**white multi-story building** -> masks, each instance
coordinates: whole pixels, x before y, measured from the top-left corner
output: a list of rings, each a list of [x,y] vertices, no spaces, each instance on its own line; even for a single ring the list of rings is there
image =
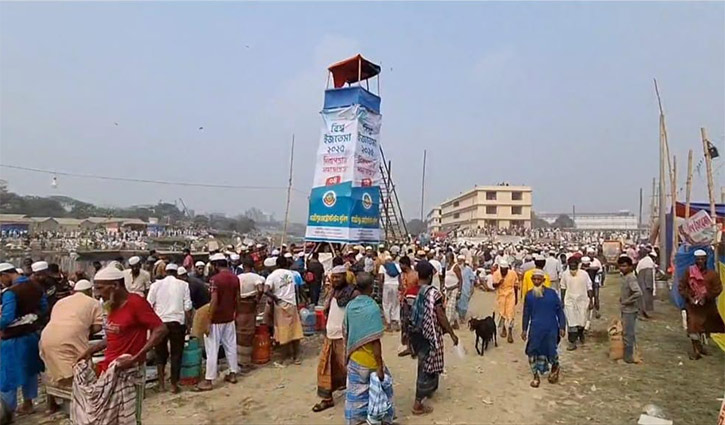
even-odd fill
[[[513,186],[505,184],[486,186],[476,186],[472,189],[462,193],[440,204],[440,230],[445,231],[454,229],[465,230],[475,230],[481,228],[492,227],[500,229],[514,227],[531,228],[532,198],[532,188],[528,186]]]
[[[427,229],[429,234],[434,234],[440,232],[441,228],[441,208],[438,206],[432,209],[428,214],[426,219]]]
[[[623,210],[618,212],[588,213],[577,213],[574,215],[570,213],[537,213],[536,216],[544,220],[549,224],[553,224],[560,215],[565,214],[574,220],[576,230],[638,230],[638,219],[636,215],[627,210]]]

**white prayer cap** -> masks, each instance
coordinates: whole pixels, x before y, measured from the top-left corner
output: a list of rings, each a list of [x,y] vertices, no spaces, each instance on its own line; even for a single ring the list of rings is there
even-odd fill
[[[257,249],[258,247],[258,249],[263,247],[263,245],[258,243],[256,246]]]
[[[85,279],[82,279],[75,283],[75,284],[73,288],[75,291],[84,291],[92,288],[92,286],[91,282]]]
[[[0,263],[0,273],[5,272],[7,272],[15,270],[16,268],[13,264],[9,263]]]
[[[275,256],[279,256],[280,252],[279,250],[275,249],[274,249],[271,254],[271,255],[277,257]]]
[[[657,257],[657,253],[654,251],[650,252],[649,255],[653,257]]]
[[[707,256],[707,253],[703,250],[699,249],[694,252],[694,256],[698,257]]]
[[[170,263],[166,265],[165,270],[168,271],[177,271],[179,266],[173,263]]]
[[[108,266],[101,269],[95,274],[94,279],[96,281],[114,281],[124,279],[124,274],[119,270],[115,267],[111,266]]]
[[[423,250],[418,250],[416,255],[421,256],[425,255],[425,251]]]
[[[31,267],[32,272],[39,272],[44,271],[48,269],[48,263],[44,261],[39,261],[32,264]]]
[[[136,256],[132,256],[134,257],[129,258],[128,263],[131,266],[133,266],[137,264],[141,261],[140,257]]]
[[[179,275],[179,276],[187,274],[187,271],[185,267],[181,266],[182,267],[178,267],[177,271],[177,275]]]
[[[532,277],[534,276],[538,276],[545,277],[546,275],[544,271],[540,269],[534,269],[534,270],[532,273]]]
[[[293,255],[290,253],[288,252],[284,254],[284,257],[287,258],[293,258]]]
[[[466,259],[465,255],[458,255],[457,259],[460,260],[464,260]]]
[[[287,245],[283,243],[281,246],[283,248],[287,248]]]
[[[591,252],[592,253],[596,252],[594,248],[593,247],[589,247],[587,250],[587,252]]]
[[[269,268],[277,266],[276,265],[276,257],[269,257],[264,260],[264,266]]]
[[[371,246],[366,246],[366,248],[364,249],[372,251],[373,249],[373,247]]]
[[[536,256],[535,254],[533,258],[534,260],[535,261],[542,261],[546,259],[541,255],[540,254],[536,254]]]
[[[504,259],[500,260],[498,264],[500,268],[509,268],[509,264],[507,260],[502,260]]]
[[[210,262],[219,261],[225,261],[226,259],[225,255],[221,253],[217,253],[210,256],[209,259]]]
[[[16,271],[17,273],[22,275],[23,273],[24,275],[24,270],[21,268],[16,268]]]
[[[202,261],[198,261],[195,263],[195,267],[205,267],[206,264]]]
[[[386,245],[382,243],[377,246],[380,248],[384,248],[385,246]]]
[[[230,260],[235,261],[239,260],[240,258],[241,257],[238,254],[234,253],[231,254],[230,255]]]
[[[305,254],[304,252],[300,252],[295,256],[298,258],[303,258]]]
[[[343,265],[339,265],[341,266],[336,266],[332,268],[331,273],[332,274],[343,274],[347,272],[347,268]]]

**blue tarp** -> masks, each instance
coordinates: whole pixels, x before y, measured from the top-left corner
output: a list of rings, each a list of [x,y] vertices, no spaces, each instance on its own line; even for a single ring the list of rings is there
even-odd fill
[[[670,297],[672,302],[681,309],[684,309],[685,305],[684,299],[680,295],[678,289],[679,281],[689,266],[694,265],[695,262],[694,251],[700,249],[705,250],[708,254],[708,261],[707,268],[714,270],[716,266],[714,252],[712,248],[708,246],[703,247],[686,245],[682,244],[679,248],[674,261],[675,272],[674,274],[672,288],[670,292]],[[720,257],[720,262],[725,262],[725,257]]]
[[[325,90],[324,105],[325,110],[351,106],[354,104],[359,104],[364,106],[370,110],[380,114],[381,98],[374,94],[359,86],[352,86],[336,89],[329,89]]]

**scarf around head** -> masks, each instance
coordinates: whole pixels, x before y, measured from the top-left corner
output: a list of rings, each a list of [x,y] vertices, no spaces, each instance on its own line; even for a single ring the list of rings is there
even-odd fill
[[[332,296],[336,299],[338,307],[344,307],[353,299],[353,295],[355,288],[352,286],[346,284],[339,288],[333,289],[333,293]]]
[[[382,338],[384,329],[381,312],[377,303],[369,295],[359,295],[347,303],[343,327],[346,337],[346,357],[349,357],[355,351],[366,344]]]

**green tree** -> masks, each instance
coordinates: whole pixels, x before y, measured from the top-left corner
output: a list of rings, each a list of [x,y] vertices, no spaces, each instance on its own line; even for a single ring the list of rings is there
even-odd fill
[[[564,229],[570,229],[575,227],[575,222],[569,216],[565,214],[560,214],[555,221],[552,226],[557,228]]]
[[[410,234],[414,236],[421,234],[426,232],[427,228],[426,223],[419,219],[413,219],[407,222],[407,229]]]

